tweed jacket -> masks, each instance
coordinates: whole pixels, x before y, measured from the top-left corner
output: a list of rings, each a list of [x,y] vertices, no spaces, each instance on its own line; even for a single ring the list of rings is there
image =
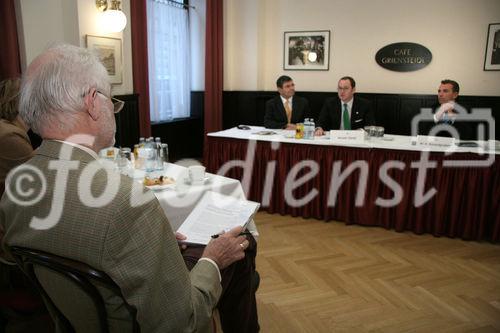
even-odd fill
[[[29,138],[25,130],[21,128],[21,125],[15,120],[11,122],[4,119],[0,119],[0,141],[1,145],[0,160],[0,198],[4,190],[4,183],[8,172],[16,166],[23,163],[30,158],[32,157],[33,151]]]
[[[41,199],[31,205],[22,207],[5,195],[0,202],[0,223],[5,229],[4,244],[34,248],[83,262],[108,274],[120,288],[127,302],[137,309],[137,319],[143,332],[203,332],[211,330],[212,313],[222,292],[217,270],[209,261],[199,261],[190,273],[187,269],[171,227],[154,194],[129,178],[111,170],[107,170],[87,152],[62,142],[49,140],[43,142],[33,158],[25,164],[38,169],[46,180],[46,190]],[[57,302],[72,302],[77,311],[68,315],[80,320],[82,325],[75,331],[93,331],[87,326],[91,320],[81,318],[86,311],[76,292],[66,285],[47,278],[44,283],[53,288]],[[106,300],[112,332],[131,331],[123,314],[123,303],[108,296]],[[42,182],[38,181],[27,185],[38,194],[42,189]]]

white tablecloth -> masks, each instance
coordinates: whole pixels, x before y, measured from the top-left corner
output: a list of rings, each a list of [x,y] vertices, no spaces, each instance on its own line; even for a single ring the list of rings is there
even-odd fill
[[[274,129],[270,130],[263,127],[250,126],[250,130],[241,130],[236,127],[221,131],[207,134],[208,136],[233,138],[250,140],[265,141],[271,141],[287,143],[322,145],[347,146],[352,147],[369,148],[392,149],[397,150],[424,151],[449,152],[450,147],[422,147],[415,144],[416,137],[396,135],[385,134],[383,138],[375,138],[371,137],[362,144],[349,144],[331,141],[328,135],[316,137],[312,140],[306,139],[297,139],[289,137],[292,131]],[[453,146],[453,152],[500,154],[500,142],[490,140],[490,142],[482,141],[476,141],[483,149],[475,147],[465,147]],[[277,134],[269,135],[259,135],[255,133],[266,130],[274,132]],[[497,149],[489,149],[495,147],[496,145]]]
[[[165,213],[171,225],[173,230],[177,230],[201,198],[204,192],[209,190],[237,198],[246,199],[240,182],[237,180],[207,173],[205,183],[201,185],[191,185],[185,182],[187,175],[187,168],[166,162],[165,169],[161,174],[174,178],[176,183],[168,186],[161,190],[153,191]],[[253,220],[248,224],[248,229],[257,240],[259,234]]]

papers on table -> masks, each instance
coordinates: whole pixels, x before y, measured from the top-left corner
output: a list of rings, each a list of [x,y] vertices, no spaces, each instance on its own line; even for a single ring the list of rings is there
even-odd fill
[[[432,136],[428,136],[418,135],[416,139],[417,145],[417,146],[424,147],[439,147],[443,148],[450,147],[455,145],[455,138],[442,137]]]
[[[231,229],[237,226],[241,226],[245,227],[250,221],[259,208],[260,204],[255,202],[235,198],[211,191],[207,191],[197,205],[192,211],[177,231],[188,238],[183,242],[194,244],[201,244],[206,245],[210,241],[211,236]]]
[[[251,134],[258,135],[276,135],[277,133],[273,131],[267,130],[263,130],[256,132],[255,132]]]

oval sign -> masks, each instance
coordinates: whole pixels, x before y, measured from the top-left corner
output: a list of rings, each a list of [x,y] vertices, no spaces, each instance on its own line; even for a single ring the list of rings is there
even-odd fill
[[[396,43],[390,44],[380,49],[376,54],[375,59],[380,66],[389,70],[403,72],[415,71],[423,68],[431,62],[432,58],[432,53],[425,46],[415,43],[405,42]]]

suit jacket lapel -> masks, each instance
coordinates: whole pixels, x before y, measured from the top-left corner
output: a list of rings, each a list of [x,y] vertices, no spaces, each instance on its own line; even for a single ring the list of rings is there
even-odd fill
[[[339,130],[342,119],[341,115],[342,113],[342,101],[337,97],[336,101],[334,104],[333,112],[331,116],[332,122],[332,130]]]
[[[356,121],[359,117],[357,106],[356,99],[357,98],[353,97],[353,101],[352,106],[350,120],[351,125],[351,129],[352,129],[355,123],[355,119]]]

